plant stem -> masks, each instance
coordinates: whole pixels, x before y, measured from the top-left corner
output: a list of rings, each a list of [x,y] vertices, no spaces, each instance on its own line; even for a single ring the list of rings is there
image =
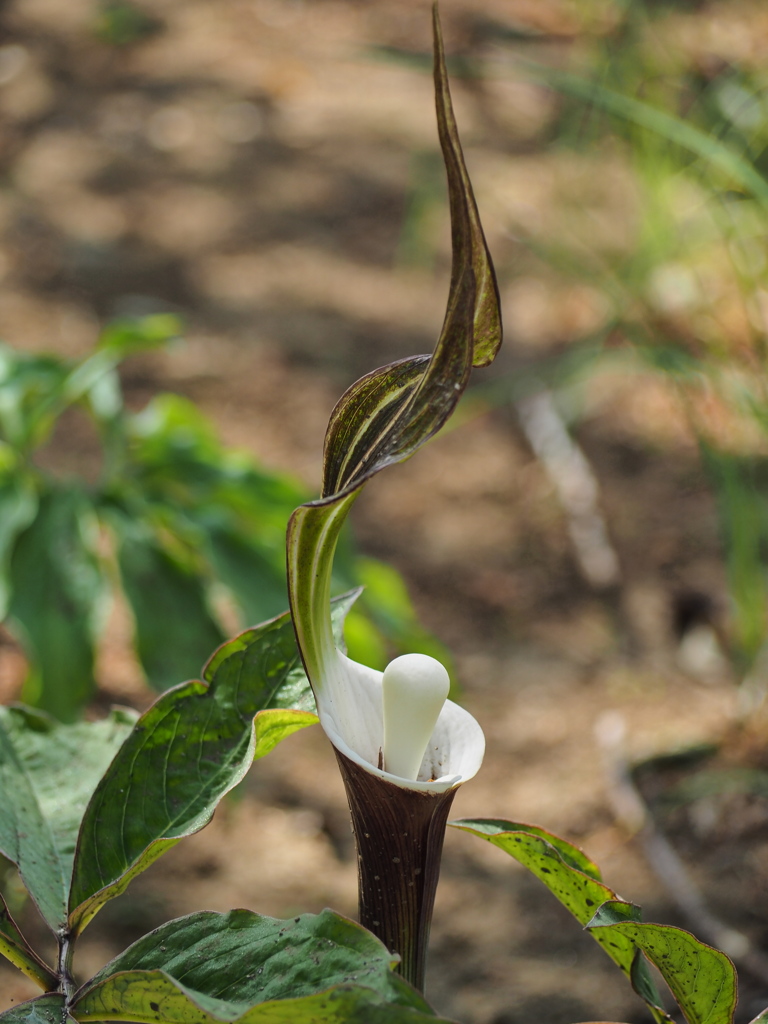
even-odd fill
[[[74,938],[68,929],[61,929],[57,935],[59,950],[57,970],[59,981],[59,990],[65,997],[68,1004],[76,992],[76,984],[72,972],[72,962],[74,951]]]
[[[436,794],[399,786],[365,770],[336,750],[347,793],[358,852],[359,921],[378,937],[390,951],[401,956],[398,972],[417,989],[423,992],[428,942],[446,824],[455,790]]]

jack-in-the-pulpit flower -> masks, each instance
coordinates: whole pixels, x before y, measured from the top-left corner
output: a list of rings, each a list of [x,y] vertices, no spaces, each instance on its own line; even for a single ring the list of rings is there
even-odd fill
[[[456,788],[479,770],[485,748],[482,729],[470,714],[447,698],[447,673],[438,663],[421,655],[404,655],[381,673],[349,659],[335,644],[330,613],[331,570],[338,536],[350,508],[365,483],[380,470],[410,456],[442,427],[456,406],[474,367],[491,363],[501,342],[501,321],[495,277],[462,154],[451,105],[438,16],[434,8],[435,84],[438,131],[448,179],[453,257],[447,312],[433,355],[414,356],[375,370],[351,386],[333,410],[325,439],[322,497],[295,510],[288,529],[288,577],[292,617],[305,668],[314,692],[321,725],[334,746],[349,799],[359,856],[360,920],[401,957],[400,973],[423,989],[425,957],[446,821]]]

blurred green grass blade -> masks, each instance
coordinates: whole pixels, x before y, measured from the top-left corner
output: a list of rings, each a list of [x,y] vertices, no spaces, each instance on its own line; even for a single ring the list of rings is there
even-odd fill
[[[114,47],[127,47],[139,42],[161,30],[163,26],[161,22],[127,0],[103,0],[99,5],[99,12],[93,27],[94,33],[100,41]]]
[[[139,940],[107,965],[81,991],[71,1012],[80,1020],[99,1019],[99,1014],[118,1015],[182,1024],[224,1020],[245,1022],[307,1021],[343,1021],[342,1012],[362,1001],[374,1006],[389,1003],[421,1013],[432,1014],[426,1001],[391,970],[397,961],[380,941],[359,925],[329,910],[285,920],[264,917],[247,910],[233,910],[226,914],[202,912],[172,921]],[[152,1015],[151,1000],[157,1008]]]
[[[215,651],[202,671],[204,682],[190,682],[164,693],[141,717],[96,788],[84,816],[77,846],[69,905],[69,922],[74,931],[81,931],[106,901],[123,892],[133,878],[181,839],[207,825],[220,799],[244,777],[255,755],[261,756],[298,727],[311,724],[314,701],[300,662],[290,615],[286,614],[244,632]],[[265,721],[261,734],[253,718],[266,709],[294,709],[306,713],[301,719]],[[343,629],[343,617],[358,593],[351,593],[335,601],[334,628]]]
[[[599,108],[617,117],[646,129],[689,151],[720,170],[733,184],[738,186],[768,207],[768,182],[756,169],[752,163],[742,157],[739,152],[715,136],[705,132],[683,119],[635,98],[615,91],[580,76],[527,61],[521,61],[521,66],[552,88]]]
[[[0,954],[4,956],[29,978],[34,981],[45,991],[53,990],[58,987],[58,979],[51,969],[42,961],[29,945],[11,916],[2,896],[0,894]]]
[[[514,858],[541,880],[544,884],[581,924],[585,925],[593,919],[597,909],[604,903],[618,899],[615,893],[601,881],[599,869],[581,850],[564,840],[537,827],[499,819],[463,819],[449,822],[451,826],[484,839]],[[645,965],[637,962],[635,945],[631,938],[621,935],[601,935],[598,929],[592,935],[608,955],[631,980],[634,976],[658,1022],[669,1020],[660,1008],[660,999]],[[632,908],[632,913],[639,913],[638,908]]]
[[[20,634],[31,661],[30,673],[22,695],[26,702],[42,708],[64,721],[73,721],[95,690],[93,641],[106,586],[101,564],[96,552],[96,523],[93,509],[88,499],[77,490],[64,488],[42,494],[36,518],[17,539],[11,556],[10,579],[12,592],[9,611],[12,628]]]
[[[594,936],[602,932],[631,940],[650,960],[663,976],[689,1024],[732,1024],[737,998],[737,981],[734,965],[725,954],[701,942],[688,932],[672,926],[626,920],[624,908],[627,904],[609,903],[600,908],[587,927]]]
[[[103,773],[133,727],[134,715],[117,710],[101,721],[64,726],[43,714],[24,708],[0,708],[0,792],[4,793],[0,807],[0,851],[17,866],[23,882],[47,923],[54,931],[66,923],[70,880],[77,836],[86,807]]]
[[[65,998],[63,994],[57,993],[49,993],[18,1005],[0,1014],[0,1023],[5,1024],[68,1024],[72,1019],[65,1012]]]
[[[687,150],[718,168],[736,184],[768,207],[768,182],[748,159],[744,158],[739,151],[716,135],[704,131],[687,121],[655,106],[602,85],[596,81],[525,58],[515,57],[515,65],[546,85],[562,93],[650,131]],[[485,62],[451,62],[452,73],[466,77],[486,77],[505,73]],[[370,51],[426,71],[428,65],[426,56],[410,54],[401,50],[378,47]]]
[[[756,467],[750,460],[735,453],[719,450],[702,438],[699,443],[704,465],[714,485],[717,502],[731,597],[734,623],[735,655],[742,673],[748,671],[758,655],[766,638],[766,614],[768,607],[765,555],[768,530],[766,523],[766,494],[761,494],[756,479]]]

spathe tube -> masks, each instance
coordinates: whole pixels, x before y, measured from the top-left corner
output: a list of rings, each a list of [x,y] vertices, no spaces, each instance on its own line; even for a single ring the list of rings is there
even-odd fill
[[[474,718],[451,700],[445,702],[425,752],[417,780],[403,779],[386,771],[382,765],[382,673],[357,664],[335,650],[334,665],[318,695],[317,704],[322,727],[333,744],[347,794],[358,853],[359,921],[401,957],[400,974],[423,991],[425,962],[447,818],[458,787],[478,772],[485,749],[484,733]]]

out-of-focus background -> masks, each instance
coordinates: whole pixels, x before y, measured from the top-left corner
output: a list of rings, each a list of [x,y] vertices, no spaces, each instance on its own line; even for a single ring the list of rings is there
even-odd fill
[[[768,10],[760,0],[443,0],[441,7],[459,131],[500,281],[506,344],[492,369],[478,372],[449,429],[412,460],[377,477],[357,504],[342,581],[370,583],[369,617],[356,620],[356,644],[377,658],[402,645],[449,652],[463,699],[487,732],[486,767],[457,797],[456,814],[531,821],[582,845],[623,897],[643,904],[646,918],[729,938],[743,972],[739,1020],[748,1021],[768,1003],[768,977],[760,948],[768,939],[768,724],[761,712],[766,671],[768,227]],[[432,347],[442,321],[451,263],[447,203],[433,115],[429,5],[411,0],[5,0],[0,11],[0,336],[3,500],[0,693],[6,703],[22,694],[66,716],[82,702],[93,715],[110,702],[147,706],[151,689],[185,678],[226,633],[280,610],[283,513],[318,490],[324,425],[341,391],[367,370]],[[83,974],[171,915],[244,905],[279,917],[328,906],[355,915],[355,860],[341,785],[327,743],[316,728],[285,741],[203,833],[177,847],[100,914],[82,943]],[[449,833],[435,919],[428,994],[439,1011],[471,1024],[649,1019],[613,966],[539,883],[490,846]],[[119,377],[93,390],[89,359],[106,324],[121,321],[99,351],[119,353]],[[0,966],[0,1007],[34,994]],[[381,563],[400,570],[414,608],[398,605],[400,584]],[[50,706],[64,686],[84,687],[67,706]],[[53,591],[64,596],[44,622],[38,610]],[[173,642],[156,633],[167,614]]]

